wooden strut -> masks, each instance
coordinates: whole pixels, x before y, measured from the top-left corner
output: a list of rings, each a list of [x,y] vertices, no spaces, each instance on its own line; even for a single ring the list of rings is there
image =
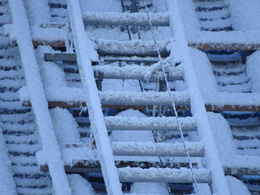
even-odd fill
[[[248,112],[246,111],[253,112],[259,112],[260,110],[260,105],[250,105],[246,106],[240,105],[217,105],[206,103],[205,107],[208,112],[218,112],[229,111]],[[48,103],[50,108],[60,107],[61,108],[77,108],[84,107],[88,108],[85,102],[74,101],[74,102],[54,101],[49,101]],[[104,108],[108,108],[122,110],[130,109],[134,109],[142,111],[154,105],[154,104],[142,106],[140,105],[118,105],[106,104],[102,104],[103,109]],[[190,105],[186,104],[188,105],[178,105],[175,107],[179,110],[190,110]],[[31,107],[31,105],[30,101],[25,101],[24,103],[23,101],[23,106],[27,107]],[[171,104],[167,105],[170,106],[170,105]]]
[[[165,162],[156,161],[158,162],[148,161],[134,161],[120,160],[116,160],[115,163],[117,168],[130,167],[137,167],[145,169],[150,168],[158,168],[156,167],[165,168],[174,168],[187,167],[188,169],[189,164],[186,162]],[[65,168],[66,172],[71,174],[82,173],[100,172],[101,171],[99,162],[97,161],[80,160],[72,162],[73,165],[68,165],[70,164],[65,165]],[[230,175],[240,177],[238,176],[249,175],[260,175],[260,170],[248,167],[226,167],[224,166],[225,175]],[[48,165],[44,164],[43,164],[40,167],[41,171],[45,172],[49,172]],[[198,166],[196,162],[192,162],[194,169]]]
[[[224,51],[222,50],[231,51],[237,51],[235,50],[244,51],[259,50],[260,48],[260,43],[238,43],[234,42],[234,43],[213,42],[202,42],[191,40],[190,40],[188,44],[190,48],[191,47],[203,50],[204,51]],[[67,46],[65,46],[65,41],[63,40],[52,40],[44,39],[44,38],[40,40],[34,39],[32,44],[36,47],[43,45],[47,45],[58,49],[63,49]],[[100,55],[117,54],[117,53],[114,52],[112,53],[107,50],[103,50],[98,48],[97,49]],[[169,51],[167,51],[165,47],[162,53],[162,56],[166,56],[169,55]],[[8,46],[16,46],[16,45],[16,42],[8,43],[7,42]],[[147,55],[143,54],[134,53],[135,55],[140,56],[145,56]],[[152,52],[154,53],[150,53],[151,56],[156,56],[156,52]],[[123,54],[124,53],[120,53],[118,54]],[[102,45],[105,46],[107,45]]]
[[[39,132],[44,153],[52,151],[48,159],[46,159],[50,170],[50,174],[55,194],[60,195],[71,195],[72,193],[67,176],[64,169],[64,164],[58,144],[54,131],[52,122],[48,108],[48,104],[45,95],[45,93],[37,61],[32,43],[31,31],[25,7],[23,1],[9,0],[9,4],[15,29],[17,42],[18,47],[25,76],[26,83],[31,97],[33,113],[34,113]]]

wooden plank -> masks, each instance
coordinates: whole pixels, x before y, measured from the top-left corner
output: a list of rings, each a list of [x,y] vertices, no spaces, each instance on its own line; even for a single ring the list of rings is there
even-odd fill
[[[134,161],[120,160],[116,160],[115,165],[116,163],[116,167],[120,168],[125,167],[137,167],[146,169],[149,168],[154,168],[158,167],[165,168],[172,168],[189,167],[189,164],[186,162],[172,162],[150,161]],[[98,162],[99,161],[93,162],[94,161],[78,160],[80,161],[75,161],[74,160],[73,165],[66,164],[65,167],[66,172],[72,174],[88,173],[95,172],[100,172],[100,166]],[[260,175],[260,169],[258,169],[247,167],[226,167],[224,166],[225,175],[240,176],[246,175],[250,175],[254,176],[256,175]],[[42,172],[48,172],[48,166],[45,164],[39,166]],[[193,163],[193,167],[196,167],[197,165],[194,161]]]
[[[47,161],[50,170],[50,174],[55,194],[60,195],[70,195],[72,194],[66,174],[65,175],[64,165],[61,154],[56,137],[54,131],[52,122],[48,108],[48,103],[46,99],[45,94],[44,88],[42,82],[38,64],[32,43],[32,40],[29,22],[27,16],[26,10],[23,1],[9,0],[9,4],[11,11],[13,23],[15,29],[17,42],[19,49],[22,64],[25,75],[26,84],[27,84],[31,99],[33,111],[39,131],[40,136],[43,149],[44,152],[51,152],[51,154]]]
[[[143,25],[164,26],[168,26],[169,24],[169,18],[167,13],[128,13],[108,12],[102,12],[104,13],[96,12],[88,12],[83,14],[83,18],[85,23],[89,25],[93,24],[94,25]]]
[[[176,41],[172,46],[171,51],[171,56],[174,60],[174,57],[183,59],[184,70],[185,80],[188,87],[189,95],[190,93],[191,109],[192,115],[197,118],[198,131],[202,141],[205,145],[205,156],[208,168],[211,172],[211,176],[213,191],[214,194],[219,195],[231,195],[231,193],[227,182],[225,178],[224,171],[219,155],[218,149],[210,126],[207,114],[205,107],[205,103],[199,88],[198,82],[194,68],[194,66],[191,59],[190,52],[188,47],[188,43],[184,29],[183,19],[182,19],[180,11],[180,0],[167,0],[167,3],[170,15],[170,26],[174,37]]]
[[[80,72],[83,90],[83,97],[89,108],[89,115],[92,128],[96,144],[97,149],[99,154],[99,159],[101,166],[103,176],[106,186],[107,193],[113,195],[122,195],[121,184],[120,184],[118,172],[115,166],[113,153],[107,129],[106,128],[99,95],[95,80],[91,62],[97,60],[98,56],[90,41],[85,32],[79,0],[67,0],[70,20],[74,42],[75,47],[77,55],[77,60]]]

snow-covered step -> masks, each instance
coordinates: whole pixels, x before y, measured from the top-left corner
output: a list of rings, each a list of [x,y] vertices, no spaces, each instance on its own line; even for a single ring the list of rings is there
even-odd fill
[[[109,56],[100,56],[101,61],[108,62],[124,62],[143,63],[147,63],[151,64],[155,63],[159,61],[159,58],[157,57],[150,57],[144,56],[146,57],[141,57],[135,56],[131,57],[115,56],[117,57]],[[73,53],[45,53],[44,58],[47,61],[55,61],[74,62],[75,64],[76,60],[76,55]]]
[[[96,43],[97,50],[100,55],[108,55],[129,56],[158,56],[157,47],[159,47],[159,50],[162,56],[168,56],[169,54],[169,48],[170,42],[168,41],[160,41],[156,44],[152,41],[142,41],[138,40],[126,41],[120,41],[104,40],[98,39],[100,40],[95,40],[95,45]]]
[[[101,12],[94,13],[96,12],[89,12],[87,13],[83,13],[83,18],[87,25],[88,24],[93,24],[98,25],[96,24],[105,25],[147,25],[164,26],[168,26],[169,24],[169,17],[167,13],[131,13],[105,12],[99,13]]]
[[[112,64],[108,64],[106,65],[99,65],[93,66],[94,73],[97,78],[106,79],[131,79],[135,80],[152,81],[162,80],[164,79],[164,75],[162,71],[161,70],[160,66],[156,65],[146,66],[136,65],[132,65],[120,66]],[[164,69],[166,73],[168,81],[178,80],[182,80],[183,78],[183,72],[182,68],[178,67],[169,67]],[[72,65],[68,66],[63,66],[64,70],[66,74],[66,79],[71,80],[76,78],[79,79],[78,68],[75,66],[70,66]]]
[[[119,176],[121,181],[126,182],[152,182],[179,183],[193,183],[193,179],[192,174],[195,177],[198,183],[209,183],[211,182],[209,170],[205,169],[193,169],[192,173],[190,169],[183,168],[179,169],[157,168],[142,169],[140,168],[119,168]]]
[[[238,51],[247,50],[258,50],[260,47],[260,40],[257,35],[260,32],[254,31],[224,31],[220,32],[200,31],[192,31],[192,33],[188,33],[187,37],[188,37],[189,46],[201,49],[205,51],[210,50],[240,50]]]
[[[173,156],[175,157],[186,156],[188,152],[191,156],[196,157],[200,156],[201,158],[204,154],[204,147],[202,143],[198,142],[194,142],[178,143],[165,143],[143,142],[133,142],[135,141],[129,142],[125,142],[115,141],[117,142],[112,142],[112,148],[114,155],[119,156]],[[74,144],[70,145],[66,145],[66,148],[70,148],[64,150],[64,155],[68,155],[71,153],[68,153],[74,149],[75,149],[80,153],[80,150],[89,150],[89,147],[83,145]],[[82,160],[88,160],[88,156],[86,156],[82,158],[84,159],[79,159],[79,161]],[[81,153],[84,154],[82,151]]]
[[[100,92],[99,95],[101,101],[104,106],[138,106],[159,105],[164,106],[170,105],[175,101],[176,105],[181,106],[185,106],[189,105],[189,95],[185,92],[144,92],[140,93],[136,92],[120,92],[111,91],[107,92]],[[46,92],[47,98],[51,107],[59,106],[60,107],[75,107],[86,106],[85,99],[84,95],[82,90],[78,88],[70,88],[64,87],[66,88],[52,89],[47,89]],[[30,106],[30,99],[26,90],[22,90],[20,94],[21,100],[25,106]]]
[[[189,142],[185,143],[185,145],[182,143],[168,143],[136,142],[113,142],[112,144],[112,148],[115,155],[126,156],[172,156],[176,157],[181,156],[186,156],[188,152],[191,156],[203,156],[204,152],[204,148],[203,144],[199,143],[195,143]]]
[[[191,131],[196,129],[196,122],[195,118],[189,117],[178,117],[180,118],[172,117],[142,117],[144,118],[136,117],[122,117],[117,116],[113,117],[105,117],[105,122],[108,129],[113,130],[173,130],[178,131],[178,125],[181,125],[183,131]]]

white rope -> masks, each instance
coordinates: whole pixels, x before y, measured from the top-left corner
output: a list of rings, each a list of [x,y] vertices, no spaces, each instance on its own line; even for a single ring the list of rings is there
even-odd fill
[[[179,120],[179,115],[177,111],[175,100],[173,98],[172,105],[176,119],[177,125],[181,138],[184,148],[185,152],[189,162],[189,167],[191,171],[193,183],[195,191],[195,193],[199,192],[197,179],[195,176],[193,169],[193,167],[190,153],[187,148],[185,140],[184,135],[182,128],[182,126]],[[156,40],[155,33],[153,29],[152,21],[151,20],[150,13],[148,12],[146,12],[149,20],[149,26],[150,24],[152,34],[152,38],[154,42],[159,59],[159,63],[161,64],[163,75],[166,86],[166,90],[169,94],[170,96],[171,90],[170,92],[169,82],[167,78],[167,74],[165,68],[165,64],[169,63],[167,60],[166,63],[164,63],[160,53],[160,48],[158,43]]]

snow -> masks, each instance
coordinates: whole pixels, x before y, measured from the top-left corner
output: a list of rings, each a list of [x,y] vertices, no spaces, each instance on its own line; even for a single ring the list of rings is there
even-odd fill
[[[213,73],[211,65],[206,54],[199,50],[195,49],[190,49],[190,51],[194,67],[195,72],[197,76],[196,76],[198,80],[198,85],[203,96],[203,98],[207,99],[208,97],[209,96],[214,97],[217,91],[217,85],[215,77]]]
[[[125,168],[118,168],[120,176],[121,181],[124,182],[150,182],[181,183],[191,183],[193,182],[193,178],[190,169],[186,168],[172,169],[174,168],[149,168],[145,169],[139,168],[132,168],[129,167]],[[211,181],[210,176],[211,175],[209,170],[202,168],[198,169],[194,169],[193,172],[194,175],[197,179],[198,183],[207,183]]]
[[[154,142],[152,131],[122,131],[118,130],[120,131],[113,131],[111,135],[111,140],[116,143],[117,142],[125,142],[123,141],[130,142],[138,142],[142,143],[147,142],[149,143]],[[162,195],[164,194],[168,194],[169,193],[165,193],[166,189],[166,184],[161,184],[141,183],[134,183],[131,189],[131,192],[137,193],[142,192],[140,188],[141,186],[145,189],[157,189],[162,192]],[[129,110],[123,111],[118,114],[117,117],[136,117],[136,120],[141,120],[142,118],[146,118],[146,116],[142,113],[138,111],[129,109],[131,110]],[[144,160],[142,159],[150,160],[157,159],[157,157],[141,157],[133,156],[129,157],[124,156],[120,156],[119,159],[134,160]],[[147,192],[157,192],[152,190],[150,191]]]
[[[83,87],[84,93],[84,102],[87,102],[88,106],[88,111],[90,119],[91,125],[95,139],[100,161],[102,173],[104,178],[108,193],[113,194],[122,195],[121,185],[119,179],[118,172],[116,168],[113,154],[107,130],[105,124],[99,96],[95,81],[94,74],[92,67],[91,60],[98,60],[98,56],[96,52],[92,46],[91,48],[91,43],[86,35],[84,26],[82,18],[81,8],[80,4],[78,0],[67,0],[70,19],[72,26],[72,30],[76,52],[77,52],[77,62],[79,67],[81,79]],[[98,1],[95,1],[96,4]]]
[[[171,13],[170,17],[170,21],[172,32],[176,41],[172,48],[171,54],[173,58],[175,53],[176,49],[183,60],[185,79],[186,80],[191,98],[191,110],[194,117],[196,118],[198,127],[199,134],[202,140],[205,145],[205,154],[207,161],[207,165],[211,172],[212,181],[213,185],[213,192],[217,194],[225,195],[229,195],[231,194],[226,181],[221,161],[220,161],[216,144],[214,140],[214,135],[210,130],[210,126],[204,104],[202,96],[200,90],[198,86],[199,82],[198,82],[190,54],[187,41],[184,33],[184,29],[183,20],[181,19],[179,7],[179,0],[167,0],[168,6]]]
[[[156,183],[151,185],[151,183],[134,183],[131,187],[131,193],[142,194],[147,194],[151,195],[155,194],[160,195],[169,195],[168,188],[167,184],[163,183]]]
[[[1,152],[0,159],[0,194],[3,195],[16,195],[16,186],[13,179],[11,169],[11,163],[8,157],[7,151],[6,149],[5,140],[2,133],[2,129],[0,126],[0,154]],[[2,127],[2,124],[1,125]]]
[[[176,104],[181,105],[187,105],[189,102],[189,95],[185,92],[173,92],[169,93],[165,92],[141,92],[143,93],[137,92],[115,91],[111,91],[104,92],[100,92],[98,99],[101,99],[102,104],[109,105],[138,105],[142,106],[149,105],[172,105],[172,98],[176,99],[175,100]],[[62,101],[71,104],[76,103],[74,102],[82,103],[86,102],[85,97],[86,93],[83,93],[83,89],[68,87],[59,87],[58,89],[54,87],[48,87],[45,92],[47,97],[48,101]],[[22,87],[19,91],[19,96],[21,101],[28,101],[30,100],[28,91],[26,87]]]
[[[124,112],[119,114],[118,116],[109,117],[105,117],[105,118],[106,125],[108,129],[133,130],[160,130],[177,131],[178,129],[178,125],[176,119],[176,117],[145,117],[140,113],[136,111],[136,116],[129,111],[131,110],[128,110],[129,115],[122,116],[120,116],[124,114]],[[195,129],[196,129],[196,121],[194,118],[190,117],[179,117],[178,120],[179,124],[183,127],[183,131],[191,131]]]
[[[67,144],[76,144],[80,142],[80,137],[79,133],[77,129],[78,126],[75,120],[72,115],[69,111],[65,109],[55,108],[50,111],[52,118],[53,124],[55,131],[56,137],[60,146],[64,147]]]
[[[21,59],[25,75],[25,78],[32,105],[33,112],[35,115],[36,122],[38,126],[43,148],[44,152],[49,152],[48,163],[50,174],[53,179],[53,185],[55,189],[55,193],[58,195],[70,195],[71,192],[64,169],[64,165],[61,158],[61,154],[58,146],[48,108],[48,104],[44,95],[44,90],[43,85],[40,79],[41,78],[37,60],[34,51],[30,29],[29,23],[26,15],[26,11],[24,6],[23,1],[10,0],[9,3],[13,20],[14,30],[17,41]]]
[[[121,12],[121,4],[120,0],[107,0],[105,4],[103,0],[94,0],[96,1],[90,0],[80,0],[80,6],[82,10],[83,13],[86,12],[90,11],[95,12]]]
[[[260,93],[260,65],[260,51],[257,51],[255,52],[247,58],[247,72],[249,77],[251,78],[252,82],[252,91]]]
[[[230,176],[228,176],[226,177],[230,188],[231,188],[232,194],[237,195],[251,195],[251,194],[244,183],[234,177]]]
[[[196,14],[193,1],[185,0],[187,1],[182,1],[179,5],[180,12],[183,22],[185,30],[185,31],[187,34],[192,33],[195,31],[199,31],[200,29],[200,25],[196,16]]]
[[[235,30],[260,30],[260,25],[259,21],[260,15],[260,7],[259,0],[250,0],[250,3],[246,1],[242,0],[224,0],[230,5],[230,9],[232,20],[232,25]]]
[[[187,33],[187,37],[189,41],[189,44],[204,44],[202,43],[215,44],[219,43],[226,44],[234,44],[234,46],[238,45],[239,44],[259,44],[260,42],[259,34],[259,30],[254,29],[252,30],[226,31],[215,32],[201,31],[195,31],[189,32]]]
[[[219,155],[221,158],[222,162],[224,162],[236,153],[236,148],[234,144],[233,139],[232,133],[229,125],[225,118],[220,114],[210,113],[208,113],[208,115],[212,131],[214,135],[214,137],[216,141],[219,153]]]
[[[87,24],[91,24],[98,25],[102,24],[105,25],[149,25],[150,20],[153,26],[154,25],[167,26],[169,22],[169,18],[167,13],[156,13],[150,14],[149,18],[147,13],[128,13],[108,12],[101,13],[99,12],[88,12],[83,14],[84,20]]]
[[[24,2],[26,7],[29,19],[31,25],[35,26],[39,26],[43,24],[48,24],[50,20],[50,12],[49,8],[48,1],[44,0],[36,0],[38,1],[32,0],[25,0]]]
[[[41,73],[42,79],[44,82],[45,87],[53,87],[51,88],[60,87],[66,87],[65,73],[63,71],[57,64],[49,62],[43,62],[45,63],[41,64]]]
[[[94,195],[96,194],[90,183],[85,179],[79,175],[73,174],[71,175],[68,176],[68,177],[72,190],[72,194],[75,195]]]

